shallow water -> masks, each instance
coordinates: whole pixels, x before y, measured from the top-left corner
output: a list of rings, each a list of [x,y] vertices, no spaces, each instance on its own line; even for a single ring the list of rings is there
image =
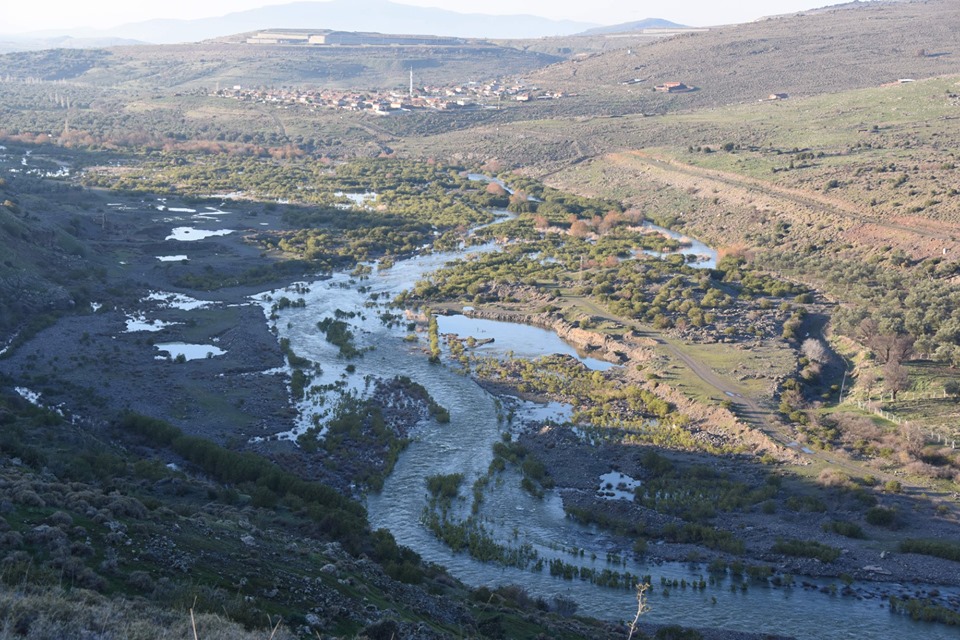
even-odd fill
[[[159,351],[167,353],[170,360],[182,356],[187,360],[192,360],[203,359],[223,355],[227,352],[213,345],[178,343],[159,343],[154,345]],[[167,359],[167,357],[161,356],[157,356],[158,359]]]
[[[352,206],[363,208],[368,208],[375,202],[378,196],[377,192],[369,192],[353,193],[338,191],[333,194],[338,197],[344,197],[350,201],[351,205],[335,205],[339,208],[349,208]]]
[[[232,229],[209,230],[204,230],[192,227],[175,227],[165,239],[179,241],[197,241],[212,237],[224,236],[233,233]]]
[[[150,301],[158,303],[158,306],[162,308],[175,308],[181,310],[192,310],[206,308],[217,305],[215,302],[199,300],[183,294],[167,292],[152,292],[142,300],[145,302]]]
[[[678,232],[644,221],[643,227],[655,231],[673,239],[682,242],[681,248],[674,252],[660,252],[646,249],[644,253],[661,258],[673,254],[680,254],[686,256],[693,256],[696,260],[688,264],[696,268],[716,268],[718,256],[717,250],[696,239]]]
[[[420,516],[427,503],[425,479],[434,474],[464,473],[461,495],[469,496],[473,481],[485,474],[493,456],[491,447],[509,429],[502,415],[513,409],[516,419],[567,419],[573,408],[558,403],[548,406],[513,399],[507,408],[454,366],[430,364],[424,352],[425,335],[411,343],[405,318],[388,327],[378,315],[388,310],[381,305],[450,259],[461,256],[457,253],[415,257],[357,282],[346,273],[258,297],[269,317],[271,300],[283,295],[305,299],[306,307],[282,310],[274,324],[279,336],[289,338],[296,353],[318,363],[323,373],[315,373],[313,384],[340,384],[342,389],[314,395],[299,404],[300,422],[285,438],[310,427],[314,414],[322,419],[342,390],[368,394],[370,378],[404,375],[423,385],[435,400],[450,411],[450,424],[423,421],[380,492],[366,499],[372,528],[387,527],[399,542],[417,551],[426,560],[444,565],[452,575],[472,585],[520,584],[537,598],[565,597],[577,601],[580,613],[614,620],[631,619],[637,605],[633,592],[551,577],[546,569],[540,573],[478,562],[464,553],[452,553],[421,524]],[[543,559],[559,558],[574,565],[652,576],[656,593],[650,597],[649,622],[784,634],[802,638],[837,640],[889,637],[943,639],[956,638],[955,628],[917,623],[889,612],[878,598],[832,597],[798,587],[775,588],[759,583],[731,591],[729,579],[702,592],[691,589],[670,589],[670,596],[663,595],[659,578],[694,580],[707,577],[705,567],[673,562],[652,565],[631,560],[608,564],[607,553],[631,557],[608,533],[566,519],[559,494],[550,490],[539,500],[519,488],[519,476],[509,469],[488,486],[479,515],[484,525],[502,545],[531,544]],[[497,338],[493,344],[477,348],[495,354],[511,350],[517,355],[539,356],[571,348],[551,332],[521,325],[443,315],[437,319],[441,332]],[[361,357],[345,362],[315,325],[338,310],[361,314],[345,320],[354,332],[357,347],[370,349]],[[873,584],[869,590],[900,590],[897,584]],[[470,513],[466,496],[455,505],[460,514]],[[469,251],[497,251],[493,244]],[[836,581],[807,580],[824,586]],[[597,477],[598,490],[607,481]],[[355,367],[353,374],[346,371],[348,363]],[[583,555],[565,549],[584,549]]]
[[[601,360],[580,355],[574,347],[565,342],[553,331],[522,324],[469,317],[460,314],[448,316],[437,316],[438,326],[440,334],[455,334],[464,339],[470,336],[479,339],[493,338],[495,342],[474,347],[470,350],[479,355],[506,356],[509,352],[518,357],[531,358],[552,354],[570,355],[577,358],[592,370],[604,371],[619,365]]]
[[[177,325],[182,323],[162,321],[158,319],[149,322],[143,314],[138,315],[128,315],[126,321],[126,333],[141,332],[158,332],[168,327]]]

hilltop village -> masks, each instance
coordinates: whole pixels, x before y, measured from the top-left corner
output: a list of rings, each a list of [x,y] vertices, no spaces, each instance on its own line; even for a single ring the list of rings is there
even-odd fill
[[[528,86],[520,80],[513,83],[497,82],[482,83],[472,82],[449,86],[428,86],[411,88],[405,92],[400,90],[384,91],[365,91],[328,89],[278,88],[247,88],[237,85],[229,89],[219,89],[213,93],[217,97],[275,105],[279,107],[304,106],[313,109],[329,109],[371,113],[386,115],[393,112],[423,110],[494,109],[503,108],[504,103],[527,103],[540,100],[557,100],[574,94],[541,90],[535,86]]]

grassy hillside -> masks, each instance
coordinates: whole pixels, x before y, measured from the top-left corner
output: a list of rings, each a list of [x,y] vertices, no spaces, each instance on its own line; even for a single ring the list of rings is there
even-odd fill
[[[788,191],[811,194],[816,200],[851,216],[880,221],[905,218],[937,220],[944,244],[913,248],[923,256],[950,246],[956,234],[946,230],[960,222],[960,200],[956,191],[956,146],[960,141],[958,77],[951,76],[910,83],[781,101],[748,104],[650,117],[551,119],[507,124],[406,141],[403,147],[424,153],[442,151],[481,161],[497,158],[542,172],[616,152],[644,149],[651,154],[721,174],[728,173]],[[917,228],[918,234],[926,237],[926,230]]]
[[[292,144],[310,153],[337,155],[390,153],[401,141],[452,131],[469,131],[465,147],[520,164],[565,163],[616,149],[714,143],[713,136],[729,141],[740,117],[752,118],[750,135],[740,135],[748,145],[764,145],[765,130],[802,129],[812,123],[822,131],[839,124],[841,132],[905,120],[922,121],[920,113],[869,113],[858,107],[836,118],[831,103],[805,103],[807,109],[824,109],[823,119],[813,114],[792,115],[790,104],[799,99],[876,87],[899,78],[920,79],[954,73],[958,15],[945,0],[923,2],[875,3],[775,18],[666,39],[577,37],[442,49],[404,48],[323,49],[214,42],[189,45],[118,47],[107,50],[27,52],[0,57],[0,77],[4,77],[3,128],[13,132],[70,132],[60,140],[69,144],[158,145],[174,140],[243,142],[272,147]],[[507,99],[502,110],[404,113],[385,118],[350,112],[314,111],[305,106],[243,103],[208,97],[219,86],[405,88],[411,67],[419,85],[522,77],[529,85],[565,93],[564,98],[519,104]],[[651,124],[637,120],[590,121],[599,117],[700,111],[727,105],[752,105],[774,93],[786,93],[790,99],[761,111],[733,112]],[[672,80],[685,82],[698,90],[674,95],[653,92],[653,85]],[[817,140],[783,140],[782,146],[817,146]],[[951,111],[938,109],[928,115],[948,118]],[[781,126],[781,114],[791,120]]]
[[[549,67],[531,78],[543,86],[582,94],[596,113],[661,112],[760,100],[772,93],[786,93],[796,96],[832,93],[852,88],[873,86],[900,78],[920,78],[954,72],[958,46],[957,28],[960,17],[950,0],[932,0],[923,2],[861,3],[840,9],[785,16],[714,29],[704,33],[682,35],[643,46],[642,39],[624,45],[633,47],[629,53],[625,48]],[[669,81],[680,81],[699,90],[677,95],[653,94],[652,86]],[[629,80],[637,84],[622,85]]]

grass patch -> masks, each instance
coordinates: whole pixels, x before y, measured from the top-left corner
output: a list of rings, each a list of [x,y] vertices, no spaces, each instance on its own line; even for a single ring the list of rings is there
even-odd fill
[[[838,559],[841,553],[840,549],[814,541],[778,539],[774,544],[772,548],[772,552],[797,557],[815,558],[825,563],[830,563]]]
[[[954,561],[960,562],[960,542],[919,539],[908,539],[900,542],[900,551],[904,553],[914,553],[932,556]]]
[[[855,523],[847,521],[835,521],[823,524],[824,531],[835,533],[849,538],[860,539],[867,538],[861,527]]]
[[[464,478],[463,473],[455,473],[455,474],[427,476],[426,481],[427,489],[434,498],[449,501],[457,497],[459,490]]]
[[[877,506],[871,508],[866,512],[865,517],[866,521],[871,525],[892,528],[897,525],[897,513],[895,509],[881,507]]]

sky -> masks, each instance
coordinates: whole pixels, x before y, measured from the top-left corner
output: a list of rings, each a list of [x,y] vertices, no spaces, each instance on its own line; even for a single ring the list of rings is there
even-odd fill
[[[404,4],[438,7],[465,13],[508,14],[531,14],[554,19],[566,19],[603,24],[614,24],[654,17],[694,26],[705,26],[750,21],[763,16],[787,13],[836,3],[842,0],[680,0],[482,0],[392,0]],[[0,32],[9,34],[39,30],[80,28],[84,27],[107,28],[127,23],[159,18],[192,19],[219,16],[234,12],[275,4],[285,4],[293,0],[166,0],[160,2],[145,2],[123,0],[7,0],[0,14]]]

